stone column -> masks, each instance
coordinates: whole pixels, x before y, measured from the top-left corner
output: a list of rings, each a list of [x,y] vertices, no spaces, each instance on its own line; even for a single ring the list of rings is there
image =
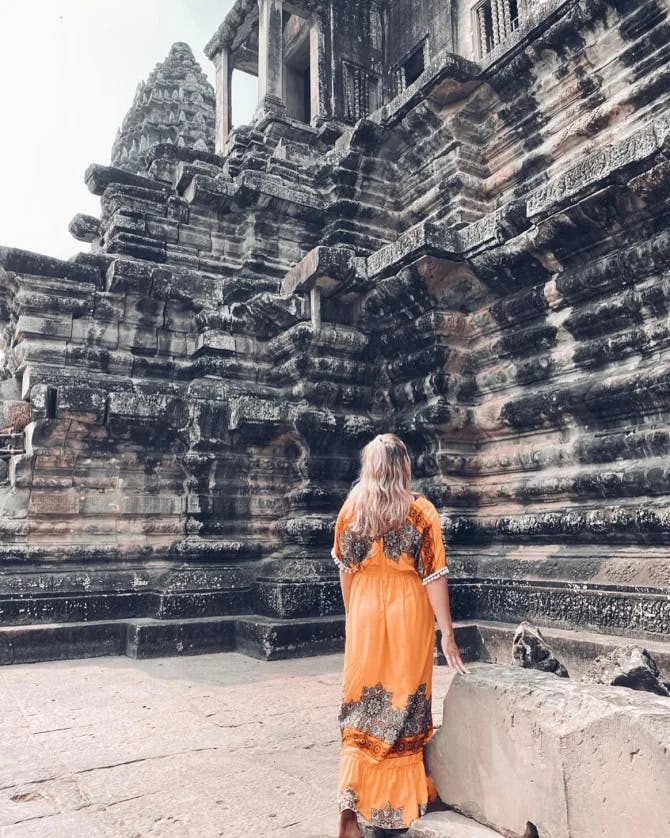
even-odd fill
[[[216,152],[220,154],[225,147],[232,127],[232,93],[231,89],[232,71],[228,49],[224,49],[215,56],[214,60],[216,75]]]
[[[321,316],[321,290],[318,286],[314,286],[310,292],[310,310],[312,323],[315,333],[320,333],[322,321]]]
[[[259,0],[259,108],[265,110],[283,110],[283,71],[284,67],[283,56],[283,0]]]
[[[317,17],[310,28],[310,71],[311,89],[310,93],[311,99],[311,123],[318,125],[327,119],[327,97],[325,69],[325,46],[321,22]]]

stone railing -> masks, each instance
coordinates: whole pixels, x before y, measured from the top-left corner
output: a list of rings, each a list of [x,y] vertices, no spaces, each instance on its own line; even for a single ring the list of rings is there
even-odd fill
[[[509,35],[519,27],[520,20],[518,0],[484,0],[475,10],[478,37],[479,41],[480,55],[484,57],[490,53],[500,44],[506,40]]]
[[[490,65],[531,34],[534,29],[546,22],[549,18],[559,14],[571,4],[571,0],[485,0],[474,7],[472,24],[480,61],[485,65]]]

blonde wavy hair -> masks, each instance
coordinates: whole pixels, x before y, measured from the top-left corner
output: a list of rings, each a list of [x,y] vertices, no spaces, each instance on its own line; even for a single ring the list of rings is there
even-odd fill
[[[383,434],[376,437],[364,447],[361,453],[361,465],[359,478],[347,497],[351,507],[352,517],[350,528],[355,534],[375,539],[391,530],[400,528],[406,519],[415,496],[410,489],[411,473],[411,462],[405,445],[395,434]]]

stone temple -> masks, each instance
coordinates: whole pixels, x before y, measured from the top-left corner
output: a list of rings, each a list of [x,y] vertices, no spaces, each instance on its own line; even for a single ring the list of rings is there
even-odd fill
[[[107,654],[146,656],[233,649],[268,658],[339,649],[344,632],[337,571],[329,555],[335,515],[356,474],[360,447],[379,431],[397,432],[413,454],[416,484],[440,509],[448,548],[453,612],[470,657],[498,660],[521,619],[537,623],[569,662],[586,644],[594,654],[632,639],[655,642],[659,663],[670,662],[670,5],[662,0],[238,0],[205,49],[217,70],[214,92],[186,44],[178,44],[140,87],[113,146],[111,165],[91,165],[84,177],[100,203],[100,217],[76,216],[69,229],[87,247],[68,261],[0,247],[0,663]],[[232,126],[231,79],[235,70],[258,75],[259,101],[251,126]]]

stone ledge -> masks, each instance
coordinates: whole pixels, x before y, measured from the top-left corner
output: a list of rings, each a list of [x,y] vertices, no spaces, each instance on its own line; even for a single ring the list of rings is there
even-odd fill
[[[357,257],[353,248],[340,246],[334,247],[318,246],[312,250],[296,265],[287,273],[282,283],[282,293],[287,296],[297,293],[305,293],[316,287],[326,294],[340,289],[342,285],[353,280],[359,275],[361,282],[365,282],[365,260]]]
[[[494,838],[501,834],[454,811],[445,812],[434,812],[426,815],[413,823],[407,834],[407,838]]]
[[[284,620],[250,615],[241,615],[175,619],[135,618],[21,626],[0,627],[0,665],[4,665],[116,655],[124,655],[135,658],[149,658],[231,651],[238,651],[261,660],[276,660],[317,655],[342,651],[344,640],[344,616]]]
[[[154,193],[157,197],[167,199],[169,193],[162,184],[152,178],[134,174],[120,168],[98,164],[91,164],[85,172],[85,183],[90,192],[100,197],[108,186],[129,186],[138,187]]]
[[[62,260],[37,253],[16,248],[0,246],[0,266],[7,271],[14,273],[85,284],[90,284],[102,288],[102,274],[100,269],[94,265]]]
[[[543,838],[594,838],[598,836],[665,838],[670,832],[670,700],[621,688],[587,686],[546,673],[488,664],[470,665],[470,675],[455,677],[444,701],[444,724],[427,748],[428,766],[442,800],[459,811],[510,836],[522,836],[529,821]]]

